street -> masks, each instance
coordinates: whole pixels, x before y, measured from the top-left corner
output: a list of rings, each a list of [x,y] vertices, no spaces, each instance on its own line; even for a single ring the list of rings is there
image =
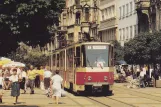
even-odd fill
[[[86,96],[74,96],[73,94],[67,93],[67,96],[61,98],[60,103],[59,105],[54,104],[52,99],[45,96],[43,91],[39,89],[35,89],[35,92],[37,92],[33,95],[28,94],[29,93],[29,89],[27,93],[27,94],[21,94],[20,98],[19,99],[19,104],[15,105],[13,105],[14,100],[13,99],[10,95],[10,91],[5,91],[5,93],[3,99],[3,104],[0,105],[2,107],[11,107],[15,106],[22,107],[161,107],[161,93],[160,88],[155,88],[151,87],[139,89],[129,89],[124,86],[124,84],[120,84],[116,83],[114,86],[114,95],[105,97],[103,96],[94,96],[90,97]]]

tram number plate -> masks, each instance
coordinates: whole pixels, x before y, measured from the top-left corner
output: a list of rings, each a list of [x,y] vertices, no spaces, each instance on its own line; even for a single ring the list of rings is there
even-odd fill
[[[93,84],[94,87],[101,87],[103,85],[101,84]]]

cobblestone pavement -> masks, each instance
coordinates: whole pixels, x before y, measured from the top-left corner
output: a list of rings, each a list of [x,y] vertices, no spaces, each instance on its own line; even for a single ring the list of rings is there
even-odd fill
[[[73,94],[67,93],[67,96],[60,99],[60,104],[58,105],[54,104],[52,99],[45,96],[43,91],[39,89],[35,89],[35,93],[36,92],[34,95],[30,95],[29,92],[29,91],[25,94],[21,94],[20,98],[19,99],[19,104],[15,105],[13,104],[14,100],[15,99],[10,96],[10,91],[5,91],[3,99],[3,104],[0,104],[0,107],[15,107],[13,106],[20,107],[161,107],[161,88],[151,88],[133,89],[129,89],[124,86],[124,84],[115,84],[113,90],[114,88],[114,95],[105,97],[106,96],[74,96]]]

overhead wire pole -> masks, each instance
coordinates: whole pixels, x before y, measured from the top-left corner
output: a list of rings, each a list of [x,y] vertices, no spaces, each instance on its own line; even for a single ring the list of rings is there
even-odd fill
[[[52,66],[50,67],[52,72],[53,68],[53,53],[52,55],[53,48],[53,44],[51,40],[51,49],[50,47],[51,54],[50,52],[51,58],[50,56],[51,60],[50,62],[52,63],[50,65]]]

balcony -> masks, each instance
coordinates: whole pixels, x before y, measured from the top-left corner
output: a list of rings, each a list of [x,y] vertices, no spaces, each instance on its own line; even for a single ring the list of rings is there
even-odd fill
[[[114,0],[100,0],[100,6],[101,6],[111,3],[109,2],[114,2]]]
[[[136,8],[135,6],[136,10],[148,10],[150,6],[150,0],[135,0]]]
[[[65,32],[63,33],[67,32],[67,26],[59,26],[58,28],[58,32],[63,32],[61,33]]]

